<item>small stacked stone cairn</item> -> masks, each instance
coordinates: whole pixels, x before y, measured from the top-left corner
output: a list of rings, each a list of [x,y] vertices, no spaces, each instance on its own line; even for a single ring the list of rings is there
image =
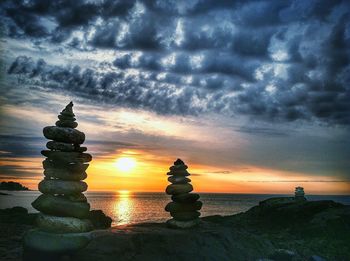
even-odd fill
[[[187,167],[181,159],[177,159],[174,163],[174,165],[170,167],[170,172],[166,173],[171,177],[168,177],[168,181],[173,184],[167,186],[166,191],[167,195],[172,195],[172,201],[166,205],[165,210],[170,213],[173,218],[167,221],[167,223],[170,227],[177,228],[189,228],[199,224],[200,219],[199,218],[200,214],[199,210],[200,210],[202,206],[202,202],[198,200],[200,196],[195,193],[189,193],[193,190],[193,186],[188,182],[192,181],[187,177],[191,174],[187,171],[188,165]]]
[[[90,154],[84,153],[88,148],[79,146],[85,141],[85,134],[75,129],[78,125],[73,112],[73,104],[71,101],[58,116],[59,120],[56,122],[56,126],[48,126],[43,129],[44,136],[51,141],[47,142],[46,146],[48,149],[41,152],[46,158],[43,162],[44,173],[45,177],[38,185],[39,191],[43,193],[31,204],[34,208],[41,212],[37,219],[37,224],[38,228],[30,231],[26,234],[24,244],[28,247],[39,251],[56,252],[64,252],[76,250],[85,246],[89,241],[89,233],[93,228],[92,223],[87,219],[89,215],[90,207],[86,197],[82,192],[86,191],[88,186],[83,180],[87,177],[86,171],[92,158]]]
[[[304,188],[299,186],[295,188],[295,200],[298,201],[306,201],[304,190]]]

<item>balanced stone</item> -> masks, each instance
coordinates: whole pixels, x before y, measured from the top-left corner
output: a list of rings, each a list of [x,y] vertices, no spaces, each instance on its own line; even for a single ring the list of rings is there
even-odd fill
[[[60,217],[42,214],[39,214],[38,219],[37,217],[36,222],[39,228],[43,231],[54,233],[79,233],[91,231],[93,227],[92,223],[87,219],[80,219],[72,217]]]
[[[189,167],[186,165],[174,165],[169,168],[171,172],[172,171],[185,170]]]
[[[59,127],[66,127],[73,128],[73,129],[77,127],[78,125],[78,123],[77,122],[65,120],[65,121],[60,120],[56,122],[55,125]]]
[[[60,115],[58,115],[59,120],[64,121],[68,121],[66,120],[70,121],[74,121],[77,119],[72,116]]]
[[[62,142],[77,144],[82,144],[85,140],[85,134],[75,129],[62,127],[52,126],[48,126],[43,129],[43,133],[46,138],[49,139],[57,141]]]
[[[86,172],[76,173],[73,172],[73,173],[65,169],[63,169],[49,168],[44,171],[44,175],[49,178],[53,178],[58,179],[69,181],[76,181],[83,180],[87,178],[87,174]]]
[[[180,176],[188,176],[191,174],[186,170],[174,170],[169,172],[168,171],[167,175]]]
[[[197,201],[193,203],[183,203],[171,202],[166,205],[165,210],[165,211],[170,212],[189,212],[193,211],[200,210],[202,206],[202,202],[201,201]]]
[[[63,115],[70,117],[74,117],[75,116],[73,112],[73,104],[71,101],[61,112],[60,114]]]
[[[47,157],[50,160],[65,163],[84,163],[89,162],[92,160],[92,156],[90,154],[86,153],[75,152],[71,152],[55,151],[54,151],[45,150],[41,151],[41,154]]]
[[[183,176],[170,176],[172,177],[168,177],[168,181],[174,184],[184,184],[192,181],[190,179]]]
[[[192,185],[187,183],[188,184],[173,184],[169,185],[166,189],[166,193],[169,195],[173,195],[185,193],[191,192],[193,190],[193,186]]]
[[[197,201],[200,197],[198,194],[194,193],[183,193],[185,194],[180,194],[174,195],[170,198],[175,202],[182,203],[193,203]]]
[[[195,219],[199,217],[200,216],[200,212],[196,211],[192,211],[190,212],[170,212],[171,216],[175,219],[181,221],[187,221]]]
[[[48,180],[44,179],[38,184],[39,191],[45,194],[61,194],[70,195],[75,194],[86,191],[87,189],[87,185],[85,182],[79,181],[73,181],[53,180]]]
[[[73,173],[79,173],[83,172],[88,168],[89,164],[77,163],[62,164],[62,162],[55,162],[48,159],[45,159],[43,162],[43,167],[45,170],[48,169],[53,168],[64,169],[69,171]]]
[[[86,246],[90,239],[89,232],[95,227],[90,219],[90,206],[85,195],[81,192],[87,191],[87,184],[81,180],[87,179],[86,169],[90,165],[85,163],[92,161],[92,156],[85,152],[88,148],[79,146],[85,141],[85,134],[75,129],[78,125],[74,116],[73,109],[73,104],[71,101],[60,114],[55,126],[48,126],[43,129],[43,133],[46,138],[52,140],[47,142],[46,147],[50,150],[44,150],[40,153],[47,157],[43,162],[44,173],[45,177],[38,185],[39,191],[43,193],[31,204],[34,208],[41,212],[38,216],[36,222],[38,229],[30,231],[25,235],[24,242],[24,246],[26,250],[32,248],[36,251],[46,251],[64,254],[71,254],[73,250],[75,251]]]
[[[70,152],[74,151],[79,152],[83,152],[87,150],[87,148],[85,147],[81,147],[73,144],[61,142],[52,141],[48,141],[50,142],[47,142],[46,147],[51,150],[57,150],[66,152]]]
[[[199,195],[195,193],[189,193],[193,190],[193,186],[189,183],[192,180],[186,177],[191,174],[187,171],[188,167],[181,159],[177,159],[174,163],[174,165],[169,168],[171,170],[166,174],[171,176],[168,179],[168,181],[173,183],[166,188],[166,193],[172,196],[172,202],[168,203],[165,208],[165,211],[170,212],[170,215],[174,218],[167,221],[167,226],[175,228],[187,228],[192,227],[199,224],[199,219],[200,213],[199,211],[202,207],[202,202],[198,201]]]
[[[86,196],[82,193],[76,193],[78,194],[67,195],[63,195],[62,197],[69,200],[73,202],[87,202],[87,200]]]
[[[174,228],[184,228],[182,229],[190,228],[196,226],[200,223],[200,219],[198,218],[195,219],[187,221],[180,221],[173,219],[171,219],[166,222],[169,227]]]
[[[47,194],[41,194],[32,204],[32,206],[39,211],[49,215],[62,216],[74,217],[79,218],[84,218],[88,217],[90,208],[89,204],[85,202],[73,202],[61,196],[55,196]]]

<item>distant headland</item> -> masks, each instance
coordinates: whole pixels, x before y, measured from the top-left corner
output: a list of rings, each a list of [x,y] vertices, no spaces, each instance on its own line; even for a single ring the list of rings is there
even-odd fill
[[[8,182],[1,182],[0,185],[0,190],[15,191],[28,191],[29,189],[21,184],[17,182],[10,181]]]

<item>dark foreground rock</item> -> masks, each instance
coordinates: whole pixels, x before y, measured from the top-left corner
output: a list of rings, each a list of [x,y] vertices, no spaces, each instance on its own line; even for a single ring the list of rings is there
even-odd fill
[[[244,213],[231,216],[211,216],[202,218],[199,226],[193,228],[180,230],[168,228],[165,224],[157,223],[150,223],[116,227],[106,230],[96,230],[91,232],[91,241],[86,247],[69,257],[65,256],[63,260],[134,260],[151,261],[162,260],[233,260],[237,261],[244,260],[290,260],[294,261],[311,260],[345,261],[350,259],[350,206],[345,206],[332,201],[296,202],[290,198],[268,200]],[[6,238],[0,232],[0,242],[11,242],[12,248],[4,243],[0,246],[0,260],[3,255],[11,256],[18,256],[17,251],[21,251],[18,239],[23,233],[24,228],[19,225],[0,223],[1,232],[5,229]],[[102,214],[96,212],[95,215],[100,216],[94,221],[101,219],[103,224],[107,221]],[[49,260],[44,255],[43,260]],[[8,229],[13,229],[13,233],[11,233]],[[3,260],[17,260],[9,258]],[[50,256],[51,261],[55,260]]]
[[[23,237],[25,233],[34,228],[35,223],[39,213],[28,213],[28,210],[22,207],[15,207],[11,208],[5,209],[0,209],[0,260],[22,260],[23,250],[22,246],[23,244]],[[107,216],[100,210],[91,210],[88,215],[87,219],[92,223],[95,229],[103,229],[110,228],[112,220]],[[27,260],[48,260],[52,261],[61,259],[54,256],[48,258],[47,254],[40,257],[42,258],[34,257]],[[42,245],[49,243],[43,241]],[[79,237],[77,240],[79,241]]]
[[[276,260],[315,260],[315,256],[327,260],[350,260],[350,207],[332,201],[296,202],[292,199],[285,198],[266,201],[244,213],[231,216],[213,216],[202,218],[201,224],[197,227],[184,230],[168,229],[165,224],[157,224],[153,223],[132,225],[113,228],[109,230],[92,232],[92,240],[89,245],[74,256],[74,260],[171,260]]]

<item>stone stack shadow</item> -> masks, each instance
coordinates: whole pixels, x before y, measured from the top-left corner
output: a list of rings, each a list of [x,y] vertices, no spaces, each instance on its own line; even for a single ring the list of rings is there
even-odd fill
[[[39,251],[58,252],[62,252],[73,251],[83,247],[89,242],[89,231],[93,230],[93,224],[88,219],[90,206],[83,192],[87,190],[87,184],[81,180],[87,179],[86,169],[90,165],[86,163],[92,161],[92,156],[84,151],[88,149],[81,146],[85,139],[85,134],[75,129],[78,125],[73,112],[73,104],[71,101],[60,114],[55,126],[48,126],[43,129],[44,136],[51,141],[47,142],[46,146],[48,149],[41,152],[46,158],[43,162],[44,173],[45,177],[39,184],[38,189],[42,193],[31,205],[40,212],[36,222],[38,228],[30,231],[25,236],[25,246]]]
[[[188,168],[182,160],[178,159],[174,162],[174,165],[170,167],[170,171],[166,174],[170,176],[167,180],[173,184],[167,186],[166,191],[167,195],[172,195],[172,201],[166,205],[165,210],[170,213],[173,218],[167,221],[168,226],[175,228],[189,228],[198,225],[200,220],[199,218],[200,214],[199,210],[200,210],[202,206],[202,202],[198,200],[200,196],[195,193],[189,193],[193,190],[193,186],[190,184],[191,180],[187,177],[191,174],[187,171],[187,167]]]

